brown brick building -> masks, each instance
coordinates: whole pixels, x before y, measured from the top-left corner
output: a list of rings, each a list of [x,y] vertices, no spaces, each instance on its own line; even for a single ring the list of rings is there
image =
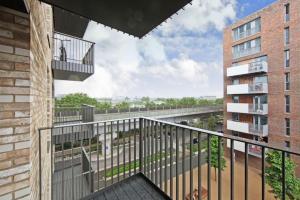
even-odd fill
[[[267,142],[282,147],[288,147],[295,148],[299,147],[300,141],[300,63],[300,11],[300,1],[284,0],[279,0],[269,6],[258,11],[228,27],[224,31],[224,92],[225,102],[224,106],[225,126],[225,133],[230,134],[237,135],[255,140]],[[259,157],[260,149],[250,145],[249,153]],[[234,147],[239,151],[244,151],[244,147],[237,143]]]

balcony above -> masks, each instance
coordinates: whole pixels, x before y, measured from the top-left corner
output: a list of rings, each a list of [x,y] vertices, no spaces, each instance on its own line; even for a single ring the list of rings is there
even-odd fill
[[[268,125],[264,125],[256,126],[252,124],[244,122],[239,122],[231,120],[227,120],[227,129],[230,130],[238,132],[250,134],[258,136],[264,137],[268,136]]]
[[[229,68],[227,68],[227,77],[231,77],[244,75],[256,73],[267,73],[268,71],[268,63],[265,61],[261,61],[257,62],[254,62],[246,64],[239,65],[237,66],[233,66]]]
[[[59,33],[55,33],[53,41],[53,51],[52,66],[54,78],[60,80],[83,81],[89,77],[94,73],[94,43],[87,41],[71,36]]]
[[[228,85],[227,88],[227,95],[242,94],[267,94],[268,92],[268,84],[266,83],[255,83],[251,84],[246,84]]]
[[[245,103],[227,103],[227,112],[236,113],[254,114],[261,115],[267,115],[268,113],[268,104],[264,104],[256,105]]]

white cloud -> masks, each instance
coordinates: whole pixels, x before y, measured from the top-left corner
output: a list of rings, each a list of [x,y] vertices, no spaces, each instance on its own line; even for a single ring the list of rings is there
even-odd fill
[[[227,22],[235,18],[235,0],[212,0],[208,1],[194,0],[192,5],[188,6],[184,11],[180,11],[178,15],[164,24],[141,40],[135,38],[94,23],[90,23],[86,32],[85,39],[96,42],[95,49],[95,74],[83,82],[55,81],[56,94],[61,94],[77,92],[84,92],[92,96],[99,97],[126,96],[142,96],[146,95],[157,96],[189,96],[212,95],[222,95],[222,67],[221,63],[222,55],[222,39],[219,35],[207,34],[207,32],[213,30],[218,32],[222,30]]]

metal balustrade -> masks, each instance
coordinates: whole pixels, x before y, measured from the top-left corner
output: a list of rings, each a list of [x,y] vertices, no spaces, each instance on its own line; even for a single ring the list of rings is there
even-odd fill
[[[65,80],[82,81],[94,73],[94,43],[89,41],[83,40],[83,39],[61,33],[57,32],[54,33],[53,44],[52,68],[54,71],[54,78],[60,80]]]
[[[43,200],[43,191],[41,186],[47,181],[48,168],[41,166],[51,166],[52,199],[89,199],[89,194],[97,192],[101,193],[101,190],[139,173],[143,174],[153,183],[172,199],[193,199],[194,192],[198,190],[198,199],[202,199],[204,194],[211,200],[213,196],[217,199],[228,199],[223,190],[224,182],[229,189],[230,199],[235,199],[235,191],[244,188],[244,198],[248,199],[251,192],[249,188],[249,159],[252,149],[256,154],[260,153],[261,169],[259,173],[261,183],[256,188],[261,190],[260,197],[256,196],[255,198],[266,199],[266,180],[265,176],[266,158],[266,150],[280,151],[282,156],[281,173],[282,200],[286,198],[286,189],[288,184],[285,180],[285,163],[288,155],[300,156],[296,150],[281,148],[265,143],[210,131],[148,118],[131,118],[125,119],[68,125],[39,129],[39,154],[40,196]],[[229,177],[225,178],[221,166],[216,168],[217,174],[215,194],[212,193],[212,175],[211,168],[214,162],[218,162],[218,167],[222,161],[222,153],[228,140],[229,144],[227,165],[230,169]],[[236,165],[235,152],[237,142],[243,144],[243,157],[244,173],[236,175],[235,170]],[[55,132],[60,134],[71,133],[71,137],[62,137],[60,143],[53,143],[52,139]],[[91,126],[93,127],[93,134],[76,137],[77,132]],[[47,147],[50,153],[45,153],[40,141],[48,141],[51,145]],[[236,176],[244,176],[243,186],[235,184]],[[77,150],[82,149],[83,153]],[[217,140],[217,144],[212,142]],[[208,177],[204,180],[204,175]],[[47,156],[51,158],[46,160]]]

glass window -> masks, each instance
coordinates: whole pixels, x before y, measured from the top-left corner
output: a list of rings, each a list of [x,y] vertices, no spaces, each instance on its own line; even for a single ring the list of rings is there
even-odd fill
[[[285,73],[285,90],[290,90],[290,73]]]
[[[268,81],[268,77],[266,76],[256,76],[258,77],[254,77],[253,80],[254,83],[267,83]]]
[[[285,98],[286,112],[289,113],[290,113],[290,96],[288,95],[286,95]]]
[[[233,79],[232,82],[233,85],[238,85],[239,83],[239,79]]]
[[[232,102],[235,103],[239,103],[239,96],[233,96],[232,98]]]
[[[254,20],[240,26],[234,29],[233,30],[233,40],[235,41],[255,34],[261,30],[261,27],[260,18],[258,18]]]
[[[285,147],[290,148],[290,142],[289,141],[285,141]]]
[[[290,20],[290,4],[286,4],[285,7],[285,20],[286,22]]]
[[[257,53],[259,53],[261,49],[261,39],[259,38],[253,40],[245,42],[241,44],[234,46],[232,51],[233,53],[233,57],[234,59],[239,58],[245,56],[251,55]]]
[[[290,65],[290,50],[286,50],[285,53],[285,67],[289,67]]]
[[[288,27],[284,29],[284,35],[285,45],[288,45],[290,42],[290,31],[289,27]]]
[[[290,136],[290,119],[288,118],[285,119],[285,123],[286,135],[289,136]]]
[[[232,113],[232,120],[235,121],[239,121],[239,114],[237,113]]]

